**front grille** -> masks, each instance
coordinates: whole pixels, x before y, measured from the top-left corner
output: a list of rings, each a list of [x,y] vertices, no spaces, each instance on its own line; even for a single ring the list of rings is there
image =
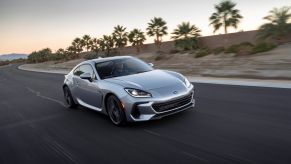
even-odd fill
[[[171,110],[185,105],[190,103],[192,99],[192,93],[188,95],[178,99],[166,102],[158,103],[154,103],[152,106],[155,111],[159,112],[163,112]]]

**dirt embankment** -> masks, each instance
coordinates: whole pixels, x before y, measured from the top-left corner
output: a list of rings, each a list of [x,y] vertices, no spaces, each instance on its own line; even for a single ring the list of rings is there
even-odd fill
[[[291,43],[288,44],[281,45],[274,49],[268,52],[260,53],[253,55],[238,56],[234,56],[234,54],[226,54],[222,53],[217,55],[211,54],[207,56],[200,58],[194,58],[193,54],[186,53],[182,54],[179,53],[175,54],[165,54],[166,58],[167,59],[155,60],[157,54],[151,53],[146,53],[135,56],[148,62],[154,63],[156,68],[174,70],[189,76],[204,76],[227,77],[255,78],[280,79],[291,79]],[[71,69],[77,64],[83,61],[85,59],[79,59],[61,63],[53,62],[52,61],[43,63],[33,64],[27,64],[20,67],[28,70],[31,69],[36,71],[38,70],[50,72],[65,73]]]

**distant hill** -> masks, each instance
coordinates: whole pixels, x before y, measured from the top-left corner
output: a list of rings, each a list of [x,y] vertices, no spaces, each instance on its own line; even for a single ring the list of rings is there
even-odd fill
[[[26,54],[19,54],[13,53],[11,54],[6,54],[0,55],[0,60],[4,61],[7,60],[22,59],[20,58],[25,59],[26,59],[28,55]]]

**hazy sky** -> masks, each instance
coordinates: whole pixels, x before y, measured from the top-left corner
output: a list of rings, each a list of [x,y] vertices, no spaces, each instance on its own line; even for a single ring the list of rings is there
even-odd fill
[[[148,21],[155,16],[160,17],[166,20],[170,33],[181,21],[189,21],[194,24],[202,30],[202,35],[212,35],[213,28],[207,25],[209,24],[208,18],[214,11],[213,5],[220,2],[220,0],[103,0],[105,1],[97,0],[0,0],[0,54],[11,53],[28,53],[42,48],[49,47],[55,50],[59,48],[65,48],[69,46],[72,40],[76,37],[80,37],[85,34],[88,34],[95,37],[99,37],[105,34],[110,34],[114,26],[119,24],[126,26],[128,30],[135,28],[139,28],[145,31]],[[245,30],[244,31],[257,29],[260,24],[265,22],[261,19],[274,7],[278,7],[291,5],[291,0],[235,0],[237,6],[244,18],[236,31],[230,28],[229,32]],[[169,41],[169,35],[163,39]],[[150,37],[147,42],[153,42]]]

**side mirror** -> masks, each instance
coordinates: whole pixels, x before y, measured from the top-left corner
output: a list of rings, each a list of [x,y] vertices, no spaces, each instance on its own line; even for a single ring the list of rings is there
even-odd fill
[[[148,63],[149,66],[154,67],[154,64],[152,63]]]
[[[89,73],[84,73],[80,75],[81,80],[82,79],[89,80],[91,83],[92,81],[92,75]]]

